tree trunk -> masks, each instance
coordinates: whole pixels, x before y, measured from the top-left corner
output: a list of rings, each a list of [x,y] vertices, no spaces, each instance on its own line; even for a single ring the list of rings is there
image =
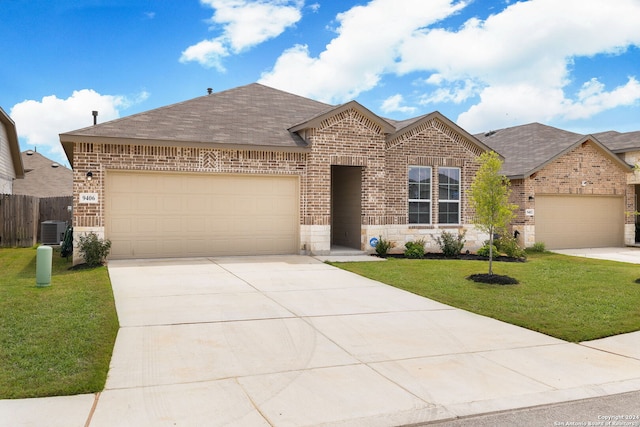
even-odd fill
[[[492,275],[493,273],[492,269],[493,251],[494,232],[493,227],[490,230],[490,234],[489,245],[490,243],[489,250],[489,275]]]

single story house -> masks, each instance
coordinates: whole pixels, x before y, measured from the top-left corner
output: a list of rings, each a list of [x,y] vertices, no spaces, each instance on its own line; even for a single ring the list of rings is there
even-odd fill
[[[520,207],[512,224],[512,231],[519,235],[521,243],[528,247],[537,242],[544,242],[547,249],[598,247],[632,245],[636,242],[635,224],[636,220],[636,187],[640,181],[632,166],[640,159],[640,132],[621,133],[609,132],[592,135],[582,135],[535,123],[475,135],[478,139],[504,156],[503,173],[510,179],[512,192],[510,201]]]
[[[24,179],[14,182],[14,194],[18,194],[34,196],[41,198],[56,197],[67,197],[73,195],[73,172],[68,168],[33,150],[27,150],[21,153],[21,157],[24,168]]]
[[[15,123],[5,111],[0,106],[0,194],[13,194],[14,180],[24,178],[24,170],[21,158],[17,133]]]
[[[438,112],[402,121],[381,118],[353,100],[335,107],[255,83],[59,135],[73,171],[74,229],[77,235],[92,232],[112,240],[111,258],[139,258],[263,254],[325,254],[341,247],[370,251],[379,235],[396,243],[398,251],[409,240],[424,239],[428,250],[435,250],[435,239],[444,231],[466,231],[466,249],[475,250],[489,237],[475,229],[467,192],[477,170],[477,155],[492,149],[504,157],[503,172],[511,181],[512,201],[519,209],[510,229],[526,247],[543,241],[548,249],[586,247],[620,246],[635,243],[636,186],[640,184],[640,176],[632,166],[640,160],[640,132],[581,135],[537,123],[471,135]]]
[[[112,240],[111,258],[177,257],[258,254],[326,254],[338,246],[371,251],[371,245],[380,235],[402,246],[406,241],[424,238],[429,246],[444,231],[466,230],[468,248],[478,248],[487,237],[474,229],[467,191],[477,169],[476,158],[490,147],[437,112],[403,121],[383,119],[355,101],[336,106],[322,103],[255,83],[62,134],[60,140],[73,169],[74,235],[91,232]]]

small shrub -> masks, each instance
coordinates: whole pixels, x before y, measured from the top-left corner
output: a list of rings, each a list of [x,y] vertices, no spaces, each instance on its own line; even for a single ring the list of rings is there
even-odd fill
[[[489,245],[488,243],[478,249],[477,254],[477,255],[485,257],[489,257],[490,253]],[[499,255],[499,251],[495,245],[494,244],[492,249],[493,253],[494,257],[495,256]]]
[[[461,252],[464,246],[465,240],[466,231],[457,234],[457,236],[452,233],[446,232],[448,231],[443,231],[441,236],[437,237],[436,241],[445,257],[457,257]]]
[[[410,241],[404,244],[406,249],[404,253],[405,257],[414,259],[423,258],[425,251],[424,247],[425,243],[424,239],[420,239],[415,241]]]
[[[546,251],[545,245],[544,242],[535,242],[533,246],[527,249],[527,251],[534,253],[542,253]]]
[[[99,266],[103,264],[110,251],[111,241],[101,239],[94,233],[90,233],[85,236],[79,236],[79,245],[78,245],[80,254],[84,259],[86,264],[91,267]]]
[[[389,250],[395,247],[395,243],[391,241],[387,240],[386,240],[381,236],[380,236],[376,245],[375,248],[377,254],[382,257],[386,256],[388,254]]]
[[[499,251],[505,253],[508,257],[517,258],[526,258],[526,253],[523,248],[520,247],[516,238],[508,235],[503,235],[505,236],[501,236],[496,245]]]

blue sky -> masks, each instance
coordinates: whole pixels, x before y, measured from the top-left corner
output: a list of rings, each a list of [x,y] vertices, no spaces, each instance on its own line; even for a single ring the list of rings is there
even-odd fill
[[[640,0],[532,0],[519,2],[500,0],[257,0],[0,0],[0,53],[0,105],[15,120],[22,150],[33,148],[55,160],[67,165],[57,134],[92,125],[91,110],[98,110],[101,122],[205,95],[208,87],[218,91],[257,82],[336,105],[354,99],[384,118],[403,119],[438,110],[472,134],[536,121],[580,133],[640,130]]]

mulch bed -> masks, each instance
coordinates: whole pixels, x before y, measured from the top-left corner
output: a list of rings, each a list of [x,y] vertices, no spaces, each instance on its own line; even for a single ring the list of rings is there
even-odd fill
[[[468,276],[467,279],[478,283],[492,284],[505,285],[519,284],[518,280],[514,278],[505,275],[501,275],[491,274],[492,275],[486,274],[476,274]]]
[[[67,269],[72,271],[81,270],[94,269],[100,266],[91,266],[85,263],[81,263],[70,267]]]
[[[487,274],[473,274],[475,275],[468,276],[467,279],[478,283],[504,285],[520,284],[517,279],[505,275]],[[437,259],[448,260],[453,259],[479,261],[488,261],[490,257],[481,256],[476,254],[464,253],[456,257],[447,257],[442,253],[427,253],[420,259]],[[526,258],[516,258],[504,256],[493,257],[493,261],[502,262],[526,262]],[[388,254],[382,258],[405,258],[404,254]],[[372,256],[378,256],[380,255],[374,254]]]
[[[464,253],[459,255],[455,257],[445,257],[443,253],[425,253],[421,259],[437,259],[448,260],[457,259],[462,260],[485,261],[489,261],[489,257],[469,253],[468,255]],[[492,261],[503,262],[526,262],[526,258],[518,258],[503,256],[494,256]],[[388,254],[382,258],[405,258],[404,254],[400,253],[395,254]],[[380,256],[375,254],[371,254],[374,256]]]

